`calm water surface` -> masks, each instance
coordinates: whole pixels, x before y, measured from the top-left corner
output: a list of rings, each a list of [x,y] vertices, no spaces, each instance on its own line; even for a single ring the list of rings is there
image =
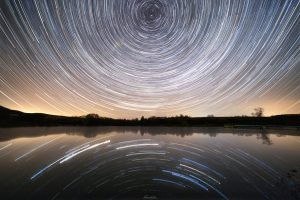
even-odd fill
[[[300,187],[300,135],[299,131],[275,130],[262,131],[258,130],[245,130],[214,128],[173,128],[155,127],[151,128],[125,127],[60,127],[56,128],[22,128],[0,129],[0,187],[1,199],[299,199]]]

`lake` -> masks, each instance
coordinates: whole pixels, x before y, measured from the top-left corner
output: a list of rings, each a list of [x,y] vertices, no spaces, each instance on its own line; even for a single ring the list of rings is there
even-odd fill
[[[300,199],[300,130],[272,130],[205,128],[147,127],[37,127],[35,128],[14,128],[0,129],[0,199],[153,199],[296,199]]]

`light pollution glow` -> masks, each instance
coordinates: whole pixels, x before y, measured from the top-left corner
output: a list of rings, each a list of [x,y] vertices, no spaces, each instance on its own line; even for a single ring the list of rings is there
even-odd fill
[[[143,116],[166,116],[182,114],[193,116],[205,116],[210,113],[218,116],[250,114],[254,107],[260,106],[265,108],[267,115],[290,113],[300,113],[300,0],[253,1],[249,0],[202,1],[194,0],[122,0],[76,1],[61,0],[45,1],[11,1],[5,0],[0,2],[0,71],[0,105],[27,112],[41,112],[62,115],[84,115],[88,113],[97,113],[102,116],[118,118],[131,118]]]

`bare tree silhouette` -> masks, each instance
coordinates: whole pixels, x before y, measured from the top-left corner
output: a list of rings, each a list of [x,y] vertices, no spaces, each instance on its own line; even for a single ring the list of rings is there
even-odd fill
[[[260,107],[256,107],[258,108],[254,108],[254,112],[250,114],[253,116],[256,117],[263,117],[264,112],[264,108]]]

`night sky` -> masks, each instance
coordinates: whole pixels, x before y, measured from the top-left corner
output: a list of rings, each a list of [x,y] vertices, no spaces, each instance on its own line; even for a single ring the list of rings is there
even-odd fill
[[[102,116],[118,118],[131,118],[143,116],[170,116],[182,114],[193,116],[205,116],[212,113],[216,116],[250,115],[254,107],[263,106],[266,115],[290,113],[300,113],[300,0],[273,1],[255,0],[232,1],[220,0],[103,0],[91,1],[53,0],[49,1],[13,0],[9,1],[1,0],[0,8],[0,105],[26,112],[40,112],[63,115],[84,115],[88,113],[96,113]]]

